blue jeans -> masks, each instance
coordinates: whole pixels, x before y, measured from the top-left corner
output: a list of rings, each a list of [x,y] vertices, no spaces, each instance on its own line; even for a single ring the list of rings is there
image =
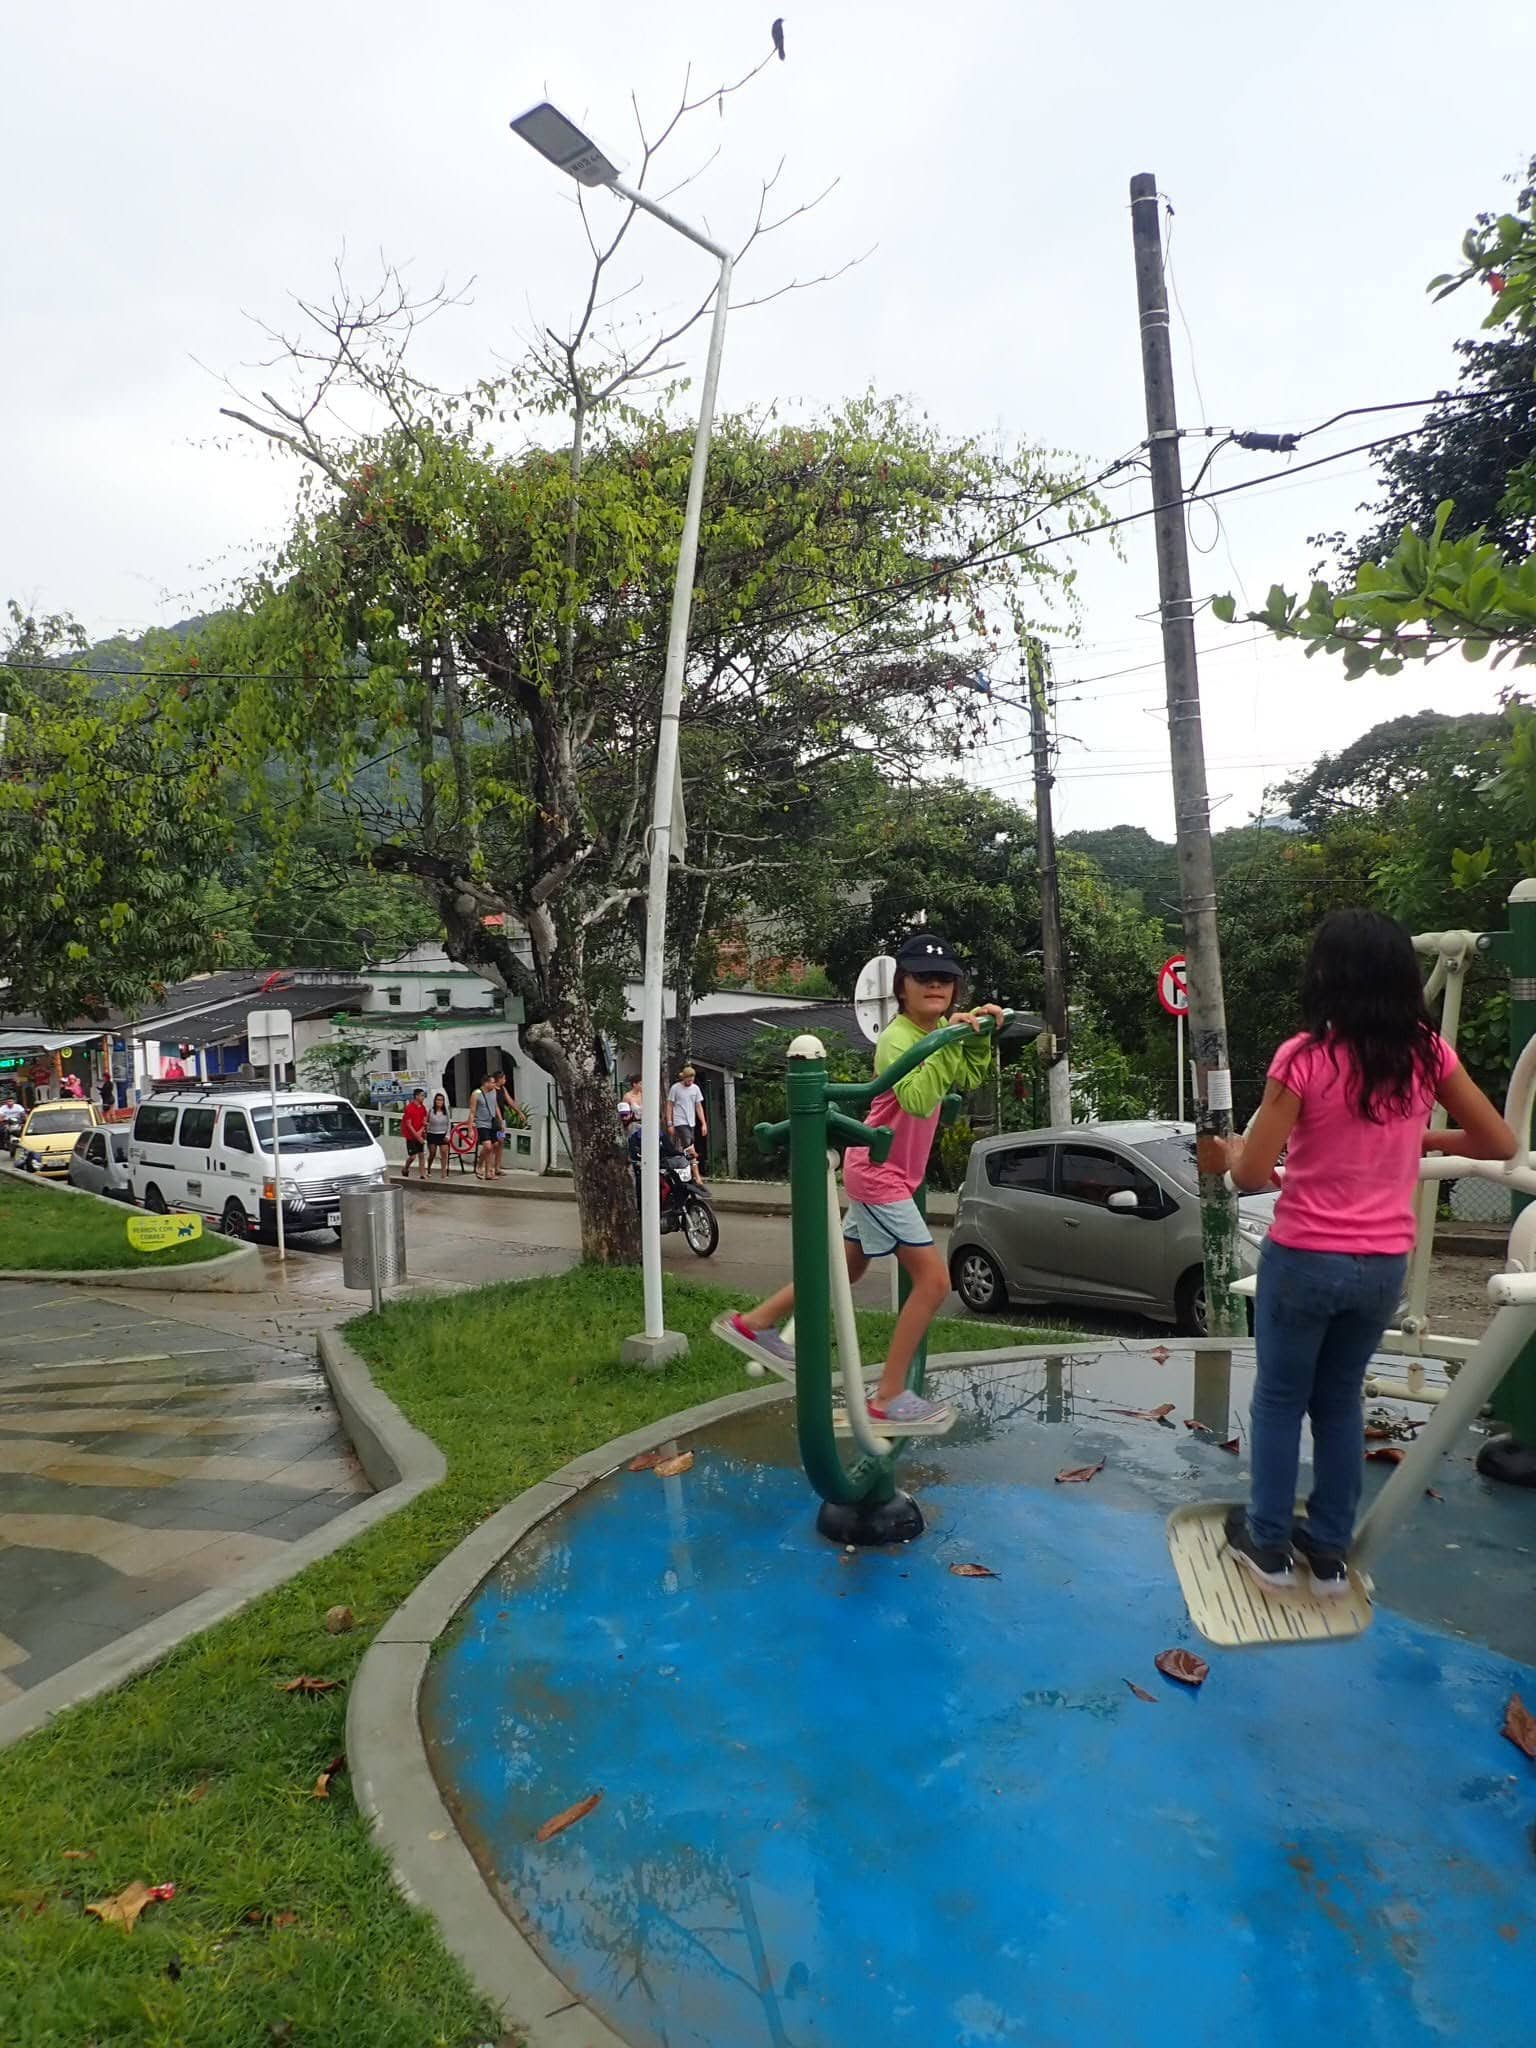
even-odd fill
[[[1310,1416],[1313,1441],[1313,1490],[1307,1506],[1308,1528],[1319,1546],[1344,1554],[1352,1537],[1362,1481],[1363,1451],[1362,1386],[1366,1367],[1399,1303],[1407,1270],[1407,1255],[1332,1253],[1296,1249],[1266,1241],[1260,1259],[1255,1320],[1258,1371],[1250,1424],[1251,1479],[1250,1530],[1256,1543],[1288,1547],[1294,1516],[1301,1421]]]

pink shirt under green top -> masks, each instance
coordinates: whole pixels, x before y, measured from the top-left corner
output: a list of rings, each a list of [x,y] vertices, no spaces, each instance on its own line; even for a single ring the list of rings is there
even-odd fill
[[[1411,1251],[1415,1238],[1414,1200],[1422,1137],[1441,1082],[1458,1064],[1456,1053],[1437,1035],[1435,1082],[1416,1086],[1410,1114],[1384,1112],[1380,1124],[1361,1117],[1355,1105],[1357,1083],[1353,1060],[1343,1047],[1301,1033],[1278,1048],[1267,1075],[1300,1099],[1301,1109],[1287,1147],[1283,1184],[1269,1236],[1292,1250],[1398,1255]]]
[[[850,1147],[844,1157],[844,1186],[849,1198],[870,1205],[910,1200],[924,1179],[943,1099],[954,1088],[964,1093],[980,1085],[991,1074],[993,1038],[978,1034],[939,1049],[889,1091],[876,1096],[863,1120],[870,1126],[890,1126],[896,1135],[884,1164],[873,1164],[866,1147]],[[875,1049],[874,1070],[876,1078],[928,1033],[902,1013],[881,1034]],[[946,1019],[932,1029],[943,1029]]]

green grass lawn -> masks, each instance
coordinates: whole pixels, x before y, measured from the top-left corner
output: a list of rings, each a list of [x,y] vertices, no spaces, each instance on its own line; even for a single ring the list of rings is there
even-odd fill
[[[232,1248],[223,1238],[207,1235],[156,1253],[135,1252],[128,1244],[125,1220],[138,1212],[123,1204],[97,1201],[51,1187],[39,1179],[24,1180],[11,1173],[0,1175],[0,1271],[49,1270],[136,1269],[159,1265],[182,1265],[227,1255]]]
[[[689,1357],[654,1376],[617,1363],[618,1343],[642,1318],[638,1274],[584,1268],[558,1277],[397,1304],[347,1330],[385,1391],[446,1453],[449,1478],[391,1519],[113,1694],[76,1709],[0,1758],[0,2043],[5,2048],[333,2048],[472,2048],[498,2038],[494,2020],[423,1917],[397,1896],[383,1858],[371,1847],[343,1776],[325,1802],[310,1796],[317,1775],[343,1749],[347,1685],[373,1633],[431,1568],[490,1512],[573,1456],[693,1403],[749,1386],[740,1358],[707,1334],[711,1316],[745,1298],[668,1279],[666,1320],[693,1340]],[[149,1907],[132,1936],[84,1915],[84,1903],[117,1894],[135,1881],[176,1884],[175,1900]],[[1048,1335],[956,1321],[934,1325],[934,1350],[979,1349]],[[302,1674],[341,1682],[324,1697],[287,1696],[274,1688]],[[877,1355],[892,1318],[860,1315],[865,1356]],[[322,1617],[334,1603],[353,1607],[357,1630],[331,1638]]]

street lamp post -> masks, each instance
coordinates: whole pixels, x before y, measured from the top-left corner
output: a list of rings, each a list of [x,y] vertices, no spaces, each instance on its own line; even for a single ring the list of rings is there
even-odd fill
[[[682,818],[679,767],[679,723],[702,501],[734,261],[728,250],[648,196],[624,182],[617,169],[593,141],[547,101],[514,118],[511,127],[542,155],[583,185],[605,187],[715,256],[719,270],[670,614],[652,804],[642,1007],[642,1134],[640,1178],[644,1329],[621,1347],[624,1359],[654,1367],[689,1350],[686,1336],[664,1329],[662,1298],[659,1153],[668,869],[673,847],[674,821]]]

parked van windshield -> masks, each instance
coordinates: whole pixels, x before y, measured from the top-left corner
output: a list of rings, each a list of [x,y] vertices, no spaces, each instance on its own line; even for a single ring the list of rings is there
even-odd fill
[[[331,1102],[278,1106],[278,1139],[283,1152],[315,1152],[364,1148],[373,1144],[372,1136],[349,1103]],[[258,1146],[266,1152],[272,1148],[272,1112],[269,1108],[254,1108],[251,1113]]]

